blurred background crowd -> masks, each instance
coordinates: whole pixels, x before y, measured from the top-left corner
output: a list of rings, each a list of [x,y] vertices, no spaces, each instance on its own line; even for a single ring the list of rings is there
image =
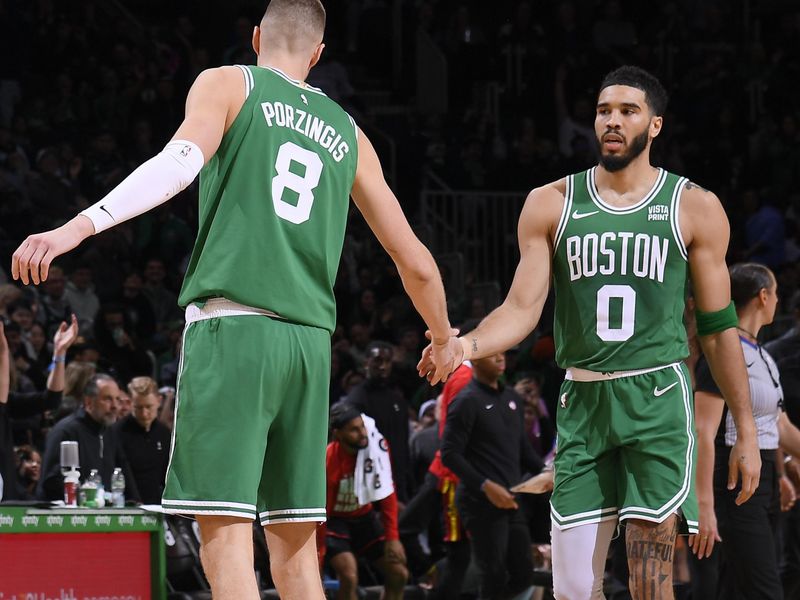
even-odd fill
[[[663,133],[654,144],[653,161],[717,193],[725,206],[733,229],[728,261],[759,261],[776,272],[782,303],[766,339],[777,337],[795,325],[787,302],[797,290],[800,271],[800,96],[793,92],[800,69],[800,9],[791,1],[667,0],[663,2],[544,0],[338,0],[328,3],[327,49],[308,81],[341,103],[375,142],[389,180],[414,227],[442,260],[453,324],[484,317],[504,295],[513,262],[492,261],[514,244],[514,220],[502,231],[483,218],[502,204],[517,209],[529,189],[595,164],[594,105],[598,83],[607,70],[624,63],[637,64],[658,74],[671,96]],[[197,225],[197,183],[157,210],[97,236],[59,261],[39,288],[9,281],[10,254],[28,234],[57,226],[108,192],[139,164],[161,150],[181,120],[186,92],[199,71],[216,65],[255,63],[249,38],[265,7],[244,1],[165,3],[149,0],[58,2],[51,0],[0,0],[0,309],[11,356],[12,392],[45,391],[57,327],[75,313],[80,334],[66,355],[66,387],[58,408],[11,422],[22,480],[38,477],[26,464],[45,448],[47,431],[81,404],[83,388],[93,372],[109,373],[119,384],[121,401],[113,409],[118,419],[131,410],[124,389],[135,376],[154,378],[163,402],[159,419],[170,426],[169,407],[176,383],[183,317],[175,302]],[[332,340],[331,404],[378,376],[401,403],[405,433],[398,438],[408,459],[401,477],[405,499],[420,485],[430,459],[411,435],[436,423],[429,401],[439,394],[418,378],[414,368],[424,343],[424,329],[403,292],[400,278],[357,212],[352,212],[337,284],[338,326]],[[554,364],[549,311],[535,333],[507,355],[506,381],[525,380],[530,397],[526,425],[533,440],[553,409],[562,376]],[[470,222],[456,247],[444,247],[438,202],[466,199],[451,218]],[[368,347],[377,340],[388,344],[391,363],[378,374],[370,372]],[[479,268],[468,250],[477,248],[490,258],[490,269]]]

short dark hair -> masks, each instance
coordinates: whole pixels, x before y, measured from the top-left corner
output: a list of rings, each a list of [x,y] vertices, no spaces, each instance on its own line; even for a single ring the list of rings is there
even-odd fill
[[[605,76],[600,87],[600,91],[612,85],[622,85],[636,88],[642,90],[645,95],[645,99],[653,114],[660,117],[665,113],[668,102],[668,95],[664,87],[656,77],[640,67],[629,65],[625,65],[612,71]]]
[[[41,454],[41,452],[35,447],[32,445],[27,444],[19,446],[16,450],[16,453],[19,461],[30,460],[34,454]]]
[[[731,294],[734,304],[737,309],[744,307],[747,303],[758,295],[762,289],[769,289],[772,285],[774,280],[774,276],[770,270],[766,266],[756,263],[738,263],[731,266],[729,270],[731,282]]]
[[[91,377],[91,378],[86,385],[83,393],[84,397],[88,397],[95,398],[98,394],[100,383],[106,381],[116,381],[111,375],[104,373],[97,373]]]
[[[361,411],[355,406],[347,401],[340,401],[333,405],[330,410],[329,416],[331,429],[339,429],[341,428],[354,419],[361,416]]]

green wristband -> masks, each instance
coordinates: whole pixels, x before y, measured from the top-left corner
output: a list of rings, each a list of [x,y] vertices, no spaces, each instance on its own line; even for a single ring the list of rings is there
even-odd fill
[[[713,334],[727,329],[736,327],[738,324],[738,318],[733,301],[727,307],[718,311],[708,312],[697,310],[695,312],[697,327],[697,332],[699,336],[704,336]]]

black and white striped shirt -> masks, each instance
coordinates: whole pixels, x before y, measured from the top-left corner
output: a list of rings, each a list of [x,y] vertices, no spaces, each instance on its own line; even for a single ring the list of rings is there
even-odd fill
[[[759,345],[740,337],[748,374],[750,393],[760,450],[775,450],[779,447],[778,419],[783,409],[783,394],[777,365],[770,355]],[[721,391],[712,377],[707,362],[703,356],[697,364],[695,390],[721,396]],[[724,446],[731,447],[736,443],[736,431],[733,419],[726,406],[717,443],[724,442]]]

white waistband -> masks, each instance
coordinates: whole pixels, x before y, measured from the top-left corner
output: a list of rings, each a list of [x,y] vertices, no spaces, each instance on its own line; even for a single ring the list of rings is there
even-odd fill
[[[185,319],[187,325],[193,322],[215,318],[235,316],[258,315],[281,319],[280,315],[268,310],[259,308],[252,307],[234,302],[224,298],[211,298],[201,307],[194,304],[187,306],[185,313]]]
[[[676,366],[680,363],[672,363],[672,364],[636,370],[605,372],[597,372],[575,367],[571,367],[566,370],[565,380],[583,382],[590,382],[611,380],[645,374]]]

